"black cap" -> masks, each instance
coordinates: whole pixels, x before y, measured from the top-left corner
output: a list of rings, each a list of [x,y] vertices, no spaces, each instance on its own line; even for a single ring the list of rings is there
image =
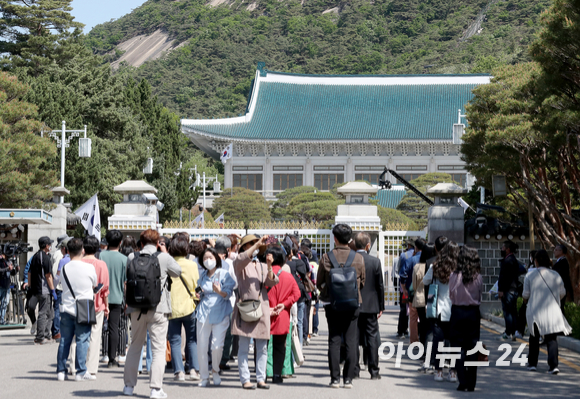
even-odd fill
[[[55,241],[51,240],[48,236],[42,236],[44,237],[40,237],[38,242],[41,249],[44,249],[46,246],[47,245],[51,244]]]
[[[100,242],[100,245],[107,246],[108,246],[108,243],[106,239],[104,238],[102,238]]]

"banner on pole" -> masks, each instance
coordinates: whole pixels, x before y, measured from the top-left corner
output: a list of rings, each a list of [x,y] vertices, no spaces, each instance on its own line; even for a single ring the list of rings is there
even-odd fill
[[[81,218],[81,223],[87,231],[89,235],[94,235],[100,242],[101,238],[101,234],[100,213],[97,194],[96,194],[77,209],[74,213]]]

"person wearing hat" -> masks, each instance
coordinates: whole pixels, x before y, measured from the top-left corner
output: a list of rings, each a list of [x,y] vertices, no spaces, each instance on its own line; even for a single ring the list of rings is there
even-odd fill
[[[57,250],[53,255],[53,264],[52,271],[57,298],[54,302],[53,307],[54,314],[51,331],[52,331],[52,337],[55,341],[61,339],[60,328],[60,306],[62,299],[62,282],[60,281],[61,271],[63,266],[70,261],[67,245],[72,238],[65,234],[58,237],[57,240]]]
[[[268,236],[258,237],[254,235],[247,235],[241,239],[239,256],[233,262],[238,285],[239,301],[234,310],[231,331],[233,335],[239,336],[238,363],[240,380],[244,389],[255,389],[256,385],[250,383],[250,373],[248,363],[248,357],[250,341],[253,337],[256,359],[256,373],[257,387],[261,389],[270,389],[266,383],[267,349],[267,344],[270,337],[270,310],[267,289],[276,285],[279,281],[278,277],[272,272],[272,267],[260,262],[256,256],[265,251]],[[262,315],[257,321],[249,322],[243,320],[238,305],[245,301],[260,301]]]
[[[39,251],[33,256],[28,274],[28,280],[30,285],[31,295],[36,297],[39,309],[38,314],[35,344],[46,344],[51,342],[52,309],[51,296],[54,301],[58,299],[53,282],[52,271],[52,260],[49,254],[53,242],[47,235],[39,238]]]

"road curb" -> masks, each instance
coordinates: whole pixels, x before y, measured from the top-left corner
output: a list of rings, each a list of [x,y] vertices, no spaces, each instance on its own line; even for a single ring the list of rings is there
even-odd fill
[[[563,336],[558,336],[557,338],[559,346],[575,352],[580,354],[580,340],[571,337]],[[501,326],[505,327],[505,321],[503,318],[487,313],[483,313],[482,318],[490,321]]]

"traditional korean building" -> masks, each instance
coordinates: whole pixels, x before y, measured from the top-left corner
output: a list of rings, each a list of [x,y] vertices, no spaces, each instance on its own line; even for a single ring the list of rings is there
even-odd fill
[[[465,121],[461,116],[467,102],[473,97],[472,90],[479,85],[490,83],[490,75],[383,75],[361,76],[329,75],[306,75],[268,71],[263,63],[259,62],[245,114],[238,117],[220,119],[182,120],[182,131],[201,149],[217,160],[228,144],[233,143],[233,157],[225,164],[225,188],[243,187],[258,191],[270,200],[277,193],[288,188],[305,185],[314,186],[323,191],[330,190],[335,183],[365,179],[376,185],[385,165],[408,180],[430,172],[450,173],[459,185],[466,186],[469,179],[459,153],[462,128]]]

